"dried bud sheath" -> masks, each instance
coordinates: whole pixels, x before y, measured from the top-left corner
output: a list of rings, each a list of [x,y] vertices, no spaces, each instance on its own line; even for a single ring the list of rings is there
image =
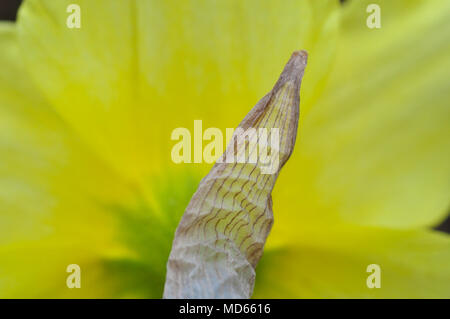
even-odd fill
[[[216,163],[210,172],[201,182],[190,202],[177,229],[168,262],[164,298],[250,298],[253,291],[255,276],[255,268],[262,254],[264,245],[273,223],[272,202],[271,193],[281,168],[288,159],[294,148],[299,118],[299,92],[307,57],[306,51],[298,51],[293,53],[273,89],[257,103],[240,124],[234,133],[233,137],[224,154]],[[262,161],[261,148],[267,151],[269,161]],[[241,154],[247,154],[245,163],[236,160]],[[265,143],[278,133],[277,143]],[[264,130],[269,133],[263,137],[257,133]],[[256,153],[256,161],[250,160]]]

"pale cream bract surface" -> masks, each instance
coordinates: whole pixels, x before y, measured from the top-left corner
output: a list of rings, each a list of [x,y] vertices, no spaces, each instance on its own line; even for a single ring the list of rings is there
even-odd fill
[[[177,228],[167,266],[167,272],[164,293],[164,298],[248,298],[252,297],[255,278],[255,269],[263,253],[264,246],[273,224],[272,198],[271,194],[280,171],[293,152],[297,133],[299,117],[299,94],[301,82],[307,62],[307,53],[303,51],[296,51],[292,55],[272,90],[255,105],[238,126],[226,150],[200,184],[189,204]],[[265,136],[259,133],[266,130]]]

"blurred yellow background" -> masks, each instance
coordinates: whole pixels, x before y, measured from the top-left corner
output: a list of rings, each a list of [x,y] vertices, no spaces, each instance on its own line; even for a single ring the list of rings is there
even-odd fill
[[[310,55],[300,94],[300,124],[295,151],[281,174],[273,194],[275,223],[257,272],[255,297],[298,298],[450,298],[450,242],[447,234],[431,230],[448,216],[450,187],[450,116],[449,99],[450,41],[449,1],[387,0],[358,1],[298,0],[273,1],[247,0],[209,1],[25,0],[20,7],[16,22],[0,22],[0,261],[0,297],[66,297],[161,298],[165,275],[165,267],[175,228],[200,179],[210,170],[211,164],[174,164],[171,159],[171,132],[178,127],[193,129],[194,120],[202,120],[204,127],[235,128],[252,106],[271,89],[292,51],[305,48]],[[382,289],[368,289],[366,266],[375,262],[382,268]],[[67,265],[76,263],[82,268],[82,285],[79,290],[66,287]],[[71,29],[66,26],[68,4],[77,2],[81,9],[81,29]],[[380,5],[381,28],[368,28],[368,4]]]

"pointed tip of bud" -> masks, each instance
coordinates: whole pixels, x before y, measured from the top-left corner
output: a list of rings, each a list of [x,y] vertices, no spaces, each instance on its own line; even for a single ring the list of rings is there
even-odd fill
[[[299,57],[305,60],[305,64],[308,56],[308,54],[306,50],[297,50],[299,51],[294,51],[291,56],[291,58],[294,57]]]
[[[265,242],[273,224],[273,217],[271,193],[280,170],[289,158],[294,148],[299,118],[299,89],[307,61],[307,52],[302,50],[293,53],[272,90],[257,103],[237,127],[243,130],[236,129],[223,157],[213,167],[207,177],[203,179],[188,206],[176,231],[167,267],[164,298],[250,298],[253,291],[255,276],[255,268],[262,254]],[[242,198],[251,198],[252,208],[242,207],[242,202],[225,200],[237,190]],[[270,129],[270,136],[255,135],[265,131],[259,129]],[[256,154],[256,161],[251,161],[252,154]],[[241,220],[248,222],[235,227]],[[243,154],[244,161],[239,160],[239,154]],[[230,157],[232,162],[226,162]],[[256,140],[251,137],[256,136]]]
[[[307,51],[303,50],[294,51],[291,56],[284,69],[280,77],[281,82],[286,83],[284,82],[292,81],[299,86],[303,76],[305,68],[307,63],[308,55]]]

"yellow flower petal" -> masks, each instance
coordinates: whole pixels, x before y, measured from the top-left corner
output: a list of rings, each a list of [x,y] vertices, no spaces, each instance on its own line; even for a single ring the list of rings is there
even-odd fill
[[[191,127],[193,119],[204,119],[204,126],[234,127],[237,119],[270,87],[271,81],[290,52],[300,47],[309,50],[311,57],[302,92],[299,150],[289,162],[274,194],[276,226],[270,240],[273,249],[294,231],[303,237],[273,260],[281,268],[295,273],[291,285],[274,290],[295,296],[360,296],[362,292],[335,275],[349,276],[373,256],[379,257],[382,268],[386,265],[389,292],[370,292],[376,296],[421,296],[408,279],[413,278],[423,289],[423,296],[448,296],[448,275],[448,243],[443,237],[419,232],[400,232],[378,229],[358,229],[336,224],[336,220],[393,227],[417,227],[437,222],[448,207],[449,169],[448,91],[448,22],[443,18],[449,7],[443,2],[382,2],[382,30],[370,30],[365,26],[366,8],[349,2],[344,9],[343,35],[336,52],[337,1],[223,1],[215,5],[202,1],[185,2],[80,0],[83,27],[79,30],[66,28],[67,7],[72,1],[26,0],[20,12],[18,25],[20,50],[15,46],[14,33],[0,35],[0,61],[7,66],[0,76],[0,211],[0,257],[8,261],[0,265],[0,292],[8,296],[69,296],[161,296],[164,266],[170,246],[170,234],[196,185],[182,178],[171,184],[161,198],[155,195],[156,210],[150,211],[147,201],[135,211],[125,208],[123,223],[114,230],[115,210],[105,210],[105,204],[123,206],[127,193],[121,180],[144,182],[170,160],[170,131],[178,126]],[[88,269],[87,290],[67,292],[63,278],[68,263],[77,262]],[[301,290],[305,278],[297,274],[303,268],[311,272],[311,290]],[[317,262],[334,256],[339,270],[335,272]],[[261,283],[270,282],[274,277],[262,267]],[[24,72],[22,57],[33,81],[46,98],[42,97]],[[128,253],[117,250],[118,229]],[[376,243],[372,248],[361,245],[368,236]],[[330,65],[336,53],[338,58],[330,74]],[[407,4],[408,11],[393,12]],[[104,275],[119,279],[111,283]],[[312,220],[321,225],[317,232]],[[182,195],[174,197],[178,186]],[[259,290],[263,297],[264,283]]]
[[[412,228],[437,224],[447,213],[450,200],[450,110],[448,103],[450,96],[449,72],[450,68],[450,21],[447,16],[450,6],[448,1],[416,1],[413,6],[410,1],[378,1],[381,7],[381,29],[369,29],[366,25],[366,5],[372,1],[355,1],[344,6],[344,24],[336,61],[329,82],[322,96],[307,114],[301,112],[300,135],[298,149],[280,179],[280,186],[275,190],[274,202],[289,203],[276,210],[284,214],[277,219],[286,230],[292,229],[292,220],[304,223],[311,219],[331,223],[338,219],[353,223],[401,228]]]
[[[18,24],[23,53],[32,77],[64,119],[76,130],[87,144],[128,179],[141,181],[170,162],[170,132],[177,127],[192,127],[194,119],[203,119],[205,127],[236,127],[236,118],[243,118],[247,106],[255,103],[272,86],[271,79],[276,78],[285,61],[293,51],[302,48],[311,53],[310,83],[306,85],[308,94],[316,96],[327,74],[336,38],[336,15],[337,1],[287,1],[231,0],[213,2],[203,1],[157,1],[77,0],[81,10],[81,29],[68,29],[66,7],[74,1],[27,0],[20,10]]]
[[[450,240],[447,235],[418,230],[396,230],[338,225],[329,228],[323,227],[299,229],[297,238],[291,238],[291,244],[284,247],[265,251],[256,272],[255,298],[450,298]],[[367,267],[373,264],[380,266],[380,288],[368,288],[367,283],[368,277],[374,274],[373,270],[367,271]],[[368,280],[373,283],[373,276]]]
[[[112,221],[103,207],[112,204],[117,197],[125,201],[127,189],[112,171],[88,151],[71,133],[30,82],[24,69],[17,43],[15,26],[0,24],[0,63],[3,67],[0,73],[0,254],[0,296],[34,297],[51,296],[60,296],[65,287],[65,280],[58,280],[68,275],[64,272],[69,263],[78,263],[98,267],[99,257],[106,255],[114,247]],[[60,289],[49,289],[56,286]]]

